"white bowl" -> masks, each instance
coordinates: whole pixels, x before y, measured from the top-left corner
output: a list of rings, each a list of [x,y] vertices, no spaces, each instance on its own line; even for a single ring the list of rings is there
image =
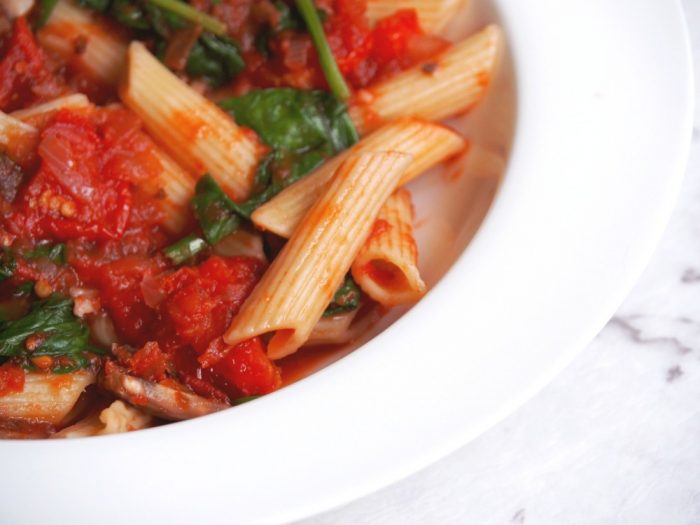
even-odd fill
[[[516,126],[507,175],[479,232],[443,277],[444,271],[469,240],[495,188],[494,178],[441,190],[428,218],[425,197],[441,176],[419,187],[419,212],[425,221],[423,248],[433,289],[422,301],[381,334],[339,362],[273,395],[219,414],[132,434],[70,441],[1,442],[0,522],[7,525],[64,522],[78,524],[165,523],[277,523],[307,516],[375,490],[430,463],[468,441],[513,410],[547,382],[600,330],[640,274],[664,228],[679,188],[688,149],[691,126],[692,82],[688,42],[679,2],[668,0],[501,0],[496,3],[507,35],[517,84]],[[508,152],[510,128],[507,102],[514,99],[505,77],[503,90],[490,100],[497,118],[480,127],[474,140],[496,155]],[[446,216],[451,242],[426,246],[434,220]],[[452,207],[446,195],[469,202],[471,214]],[[478,19],[495,15],[481,4]]]

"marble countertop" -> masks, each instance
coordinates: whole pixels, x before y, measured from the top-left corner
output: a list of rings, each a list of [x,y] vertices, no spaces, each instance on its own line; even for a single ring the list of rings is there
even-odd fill
[[[386,489],[338,509],[304,521],[297,525],[425,524],[532,525],[683,525],[700,524],[700,107],[695,112],[695,131],[690,161],[680,200],[664,238],[641,281],[600,335],[554,382],[506,420],[453,454],[425,470]],[[698,96],[700,100],[700,0],[683,0],[693,40]]]

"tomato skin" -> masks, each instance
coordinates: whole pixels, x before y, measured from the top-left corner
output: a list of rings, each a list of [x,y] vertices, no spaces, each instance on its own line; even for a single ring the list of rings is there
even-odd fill
[[[12,111],[29,104],[52,98],[60,94],[62,87],[46,67],[46,61],[43,51],[38,47],[25,18],[21,17],[15,21],[12,35],[6,47],[6,52],[0,63],[0,111]]]
[[[6,363],[0,366],[0,397],[10,394],[22,392],[24,388],[25,376],[24,370],[20,367],[7,363]]]

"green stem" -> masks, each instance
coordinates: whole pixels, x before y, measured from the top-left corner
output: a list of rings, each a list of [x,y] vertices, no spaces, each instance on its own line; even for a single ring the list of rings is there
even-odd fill
[[[202,239],[194,235],[190,235],[163,249],[163,253],[176,265],[179,265],[185,262],[207,248],[207,243]]]
[[[217,19],[200,11],[181,1],[177,0],[148,0],[148,2],[156,6],[176,14],[187,20],[200,25],[206,30],[217,35],[222,36],[226,35],[227,31],[226,25]]]
[[[326,38],[320,18],[314,4],[313,0],[296,0],[296,4],[299,11],[306,24],[317,51],[322,69],[333,94],[341,100],[346,100],[350,97],[351,93],[338,67]]]

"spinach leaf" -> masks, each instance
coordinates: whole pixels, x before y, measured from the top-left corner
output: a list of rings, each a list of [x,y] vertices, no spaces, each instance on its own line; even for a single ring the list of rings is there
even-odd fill
[[[349,273],[347,274],[343,283],[339,289],[336,292],[333,300],[322,316],[327,317],[355,310],[359,307],[360,298],[361,296],[359,288]]]
[[[346,110],[346,106],[332,95],[322,91],[305,91],[289,88],[274,88],[252,91],[243,96],[224,100],[220,103],[221,107],[230,113],[239,125],[253,129],[267,145],[271,146],[272,152],[261,161],[256,172],[254,194],[247,202],[237,205],[242,215],[246,218],[258,207],[273,197],[283,189],[320,166],[327,158],[348,148],[358,140],[357,132]]]
[[[31,368],[30,358],[44,356],[62,358],[60,363],[53,368],[54,373],[64,373],[90,365],[89,353],[102,353],[102,351],[90,346],[88,342],[89,334],[87,326],[73,314],[73,300],[55,294],[45,300],[36,302],[25,316],[17,320],[5,322],[0,331],[0,357],[14,357],[23,359],[26,366]],[[30,346],[27,339],[36,335],[36,339]]]
[[[23,256],[27,259],[31,260],[42,259],[47,259],[58,265],[64,265],[66,262],[66,249],[65,244],[61,243],[54,244],[50,242],[40,242],[33,250],[24,253]]]
[[[98,11],[103,13],[107,11],[110,6],[110,0],[78,0],[77,2],[79,6],[90,9]]]
[[[227,196],[210,175],[206,174],[198,182],[195,189],[195,195],[192,201],[193,210],[207,241],[213,245],[217,243],[226,236],[239,228],[241,222],[238,214],[239,210],[237,205]]]
[[[207,248],[207,243],[202,239],[194,235],[190,235],[163,249],[164,253],[175,265],[179,265],[192,258],[202,251]]]
[[[162,57],[170,39],[176,31],[185,28],[189,24],[198,24],[205,30],[190,51],[185,68],[186,73],[193,78],[201,78],[213,87],[218,87],[234,78],[246,67],[237,43],[226,36],[226,26],[219,20],[179,0],[78,0],[79,5],[97,11],[110,17],[120,24],[134,31],[137,39],[148,40],[152,42],[157,56]]]
[[[194,78],[202,78],[213,87],[218,87],[224,84],[236,76],[246,67],[238,45],[228,37],[204,33],[201,36],[190,51],[185,70],[188,75]]]
[[[46,23],[51,15],[55,7],[59,0],[40,0],[39,5],[39,14],[36,20],[36,27],[39,28],[43,27]]]
[[[272,148],[294,151],[309,150],[325,146],[331,153],[338,153],[358,141],[358,135],[346,111],[346,105],[330,94],[322,91],[306,91],[289,88],[273,88],[252,91],[244,96],[226,99],[219,105],[231,114],[239,125],[251,128]]]
[[[16,262],[15,257],[12,251],[8,248],[4,247],[0,252],[0,281],[3,281],[12,277],[14,273],[16,266]]]

